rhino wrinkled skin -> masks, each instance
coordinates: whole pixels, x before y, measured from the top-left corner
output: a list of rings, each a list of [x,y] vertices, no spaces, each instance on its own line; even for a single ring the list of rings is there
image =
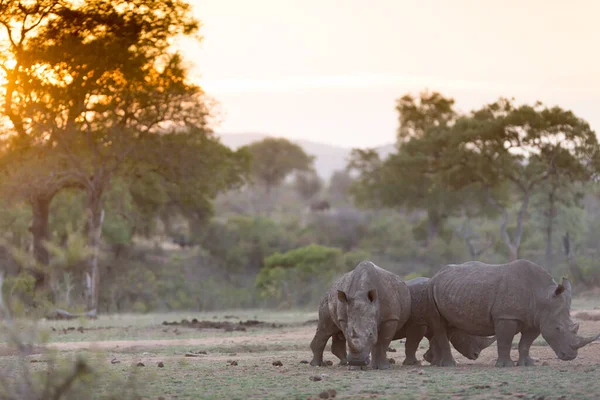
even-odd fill
[[[497,367],[514,366],[510,353],[513,338],[515,334],[520,333],[518,366],[531,366],[535,363],[529,355],[530,345],[541,334],[560,360],[572,360],[577,357],[577,350],[600,337],[600,334],[589,338],[583,338],[577,335],[579,326],[570,319],[571,285],[568,279],[564,278],[559,286],[545,269],[527,260],[518,260],[507,264],[490,265],[479,262],[469,262],[458,265],[446,265],[427,283],[430,310],[427,316],[428,326],[432,328],[434,335],[432,341],[435,350],[432,364],[442,366],[452,366],[456,364],[451,354],[447,334],[448,327],[453,327],[464,331],[472,335],[485,336],[496,335],[498,351]]]
[[[314,366],[323,365],[323,353],[328,339],[332,337],[332,353],[339,358],[341,365],[349,364],[353,367],[366,367],[369,363],[369,354],[372,355],[372,369],[386,369],[390,367],[387,357],[387,349],[398,327],[404,325],[410,316],[411,302],[409,288],[399,276],[383,269],[368,261],[363,261],[352,271],[345,274],[336,281],[322,300],[319,309],[319,320],[317,330],[310,346],[313,353],[313,358],[310,364]]]
[[[411,314],[409,319],[404,326],[399,326],[393,340],[406,338],[405,349],[405,353],[406,357],[403,363],[405,365],[415,365],[420,364],[416,357],[416,352],[423,337],[427,337],[430,342],[433,335],[432,329],[428,329],[426,318],[428,311],[428,302],[427,283],[430,278],[422,277],[406,281],[408,287],[411,295]],[[450,328],[448,331],[448,337],[454,348],[467,358],[472,360],[476,360],[483,349],[488,347],[495,342],[495,337],[490,338],[470,335],[458,329]],[[431,363],[434,357],[434,353],[430,343],[430,347],[423,357],[427,361]]]

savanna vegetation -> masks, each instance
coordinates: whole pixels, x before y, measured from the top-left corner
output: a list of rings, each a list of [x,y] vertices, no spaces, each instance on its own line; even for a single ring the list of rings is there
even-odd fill
[[[162,312],[211,312],[215,310],[269,308],[282,311],[299,308],[313,311],[332,280],[367,259],[406,278],[432,275],[444,264],[479,259],[493,264],[524,257],[545,266],[555,276],[568,275],[580,291],[600,285],[599,243],[600,221],[600,154],[597,136],[586,121],[558,105],[524,104],[504,97],[464,114],[456,110],[453,98],[436,92],[401,94],[397,102],[398,125],[396,151],[382,159],[374,149],[354,149],[346,167],[325,180],[314,167],[314,156],[284,138],[268,138],[234,151],[221,143],[212,126],[213,101],[191,80],[186,62],[173,45],[182,35],[200,40],[200,22],[191,16],[190,5],[182,0],[0,1],[0,311],[4,317],[49,316],[59,310],[90,315]],[[9,398],[79,398],[93,380],[89,364],[80,360],[64,371],[51,365],[48,370],[22,363],[10,372],[23,378],[14,388],[7,381],[0,395]],[[20,331],[12,326],[7,332],[21,359],[30,353]],[[135,381],[114,379],[114,387],[136,399]],[[41,384],[32,384],[30,373],[44,377]],[[434,393],[444,378],[434,377]],[[295,341],[283,350],[297,350]]]
[[[190,16],[189,5],[183,2],[126,1],[73,3],[48,0],[25,5],[14,1],[1,2],[2,47],[1,58],[2,147],[0,161],[1,231],[5,302],[14,310],[46,310],[53,307],[102,312],[193,310],[263,306],[283,308],[315,304],[331,279],[367,258],[403,276],[431,275],[443,264],[477,259],[496,263],[523,257],[545,265],[553,275],[568,274],[581,288],[600,285],[600,266],[596,264],[600,221],[599,153],[596,134],[588,124],[570,111],[554,105],[522,104],[504,97],[465,114],[456,111],[453,99],[435,91],[401,95],[397,101],[398,125],[396,151],[382,160],[374,149],[354,149],[346,170],[337,172],[326,182],[313,167],[314,157],[286,139],[269,138],[234,151],[221,144],[211,129],[211,100],[189,79],[183,58],[171,45],[178,36],[199,37],[199,22]]]

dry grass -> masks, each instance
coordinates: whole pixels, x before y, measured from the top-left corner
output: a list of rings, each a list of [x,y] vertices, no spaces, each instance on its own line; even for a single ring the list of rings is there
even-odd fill
[[[134,369],[145,399],[187,399],[298,399],[317,398],[322,393],[334,389],[338,399],[393,399],[489,399],[493,398],[596,399],[600,393],[598,377],[600,358],[600,346],[597,342],[581,350],[577,359],[570,362],[557,361],[552,349],[541,340],[536,341],[531,352],[541,365],[533,368],[495,368],[496,345],[484,350],[478,360],[470,361],[455,353],[459,365],[455,368],[442,368],[426,365],[417,368],[401,366],[404,356],[403,343],[396,341],[391,345],[398,351],[388,353],[396,362],[389,371],[351,371],[341,366],[313,367],[303,362],[310,361],[312,355],[308,346],[316,328],[316,323],[303,324],[308,320],[314,320],[316,312],[277,313],[257,310],[211,313],[102,317],[95,321],[44,322],[52,346],[62,360],[72,360],[77,355],[83,355],[99,363],[107,378],[88,398],[100,398],[109,391],[115,380],[127,376]],[[237,320],[224,317],[234,315],[242,319],[258,319],[287,324],[279,328],[250,328],[245,332],[225,332],[221,330],[201,330],[183,327],[164,327],[161,322],[184,319],[212,319],[215,314],[214,320]],[[584,319],[587,312],[577,314],[583,334],[600,331],[600,321]],[[33,369],[43,369],[46,355],[37,353],[27,356]],[[0,354],[0,367],[14,363],[16,357]],[[56,328],[69,326],[86,326],[83,333],[76,330],[62,333]],[[103,352],[89,350],[95,340],[103,340]],[[428,345],[424,339],[418,354],[421,358]],[[327,348],[325,358],[337,362]],[[196,357],[186,357],[188,352],[196,352]],[[310,380],[317,375],[321,380]],[[273,365],[278,360],[282,366]]]

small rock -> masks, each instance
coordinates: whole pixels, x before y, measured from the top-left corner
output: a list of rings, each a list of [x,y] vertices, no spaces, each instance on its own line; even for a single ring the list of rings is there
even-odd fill
[[[143,367],[146,365],[144,363],[140,362],[138,362],[137,365],[139,367]]]
[[[161,362],[158,362],[157,366],[160,368],[164,368],[164,364],[161,360]]]
[[[329,398],[329,394],[328,391],[324,391],[319,394],[319,396],[320,398],[325,399]]]
[[[540,396],[535,400],[545,400],[545,396]]]
[[[387,351],[390,352],[395,352],[398,350],[394,349],[396,348],[388,347]]]
[[[332,366],[333,364],[334,363],[330,360],[326,360],[328,361],[325,361],[325,364],[328,366]]]
[[[115,358],[114,358],[111,360],[111,364],[117,364],[121,362],[117,359]]]
[[[233,366],[237,366],[238,364],[238,362],[234,360],[235,361],[231,361],[229,364]]]
[[[330,397],[336,397],[337,393],[335,389],[330,389],[328,390],[329,396]]]
[[[300,363],[303,364],[308,364],[310,363],[306,360],[301,360]]]
[[[274,366],[283,366],[282,362],[278,360],[277,361],[273,361],[272,364]]]
[[[390,364],[394,364],[396,363],[395,360],[396,359],[390,358],[389,357],[388,361]]]
[[[313,381],[320,381],[323,379],[320,376],[316,375],[314,376],[309,377],[310,380]]]
[[[186,352],[185,357],[200,357],[200,354],[192,353],[187,353]]]
[[[53,332],[56,332],[56,329],[53,327],[51,328]]]
[[[159,396],[157,400],[164,400],[166,399],[162,396]]]
[[[508,385],[508,382],[504,381],[500,383],[499,382],[499,386],[503,386]]]
[[[36,363],[40,362],[36,359],[32,359],[31,361],[30,359],[30,363]]]
[[[230,353],[227,355],[231,356],[235,356],[238,354],[236,353]]]
[[[84,333],[84,328],[80,326],[77,330],[78,331],[81,333]]]
[[[540,365],[543,366],[549,366],[549,363],[546,361],[545,361]]]
[[[329,377],[328,376],[330,375],[323,373],[319,375],[323,378]]]

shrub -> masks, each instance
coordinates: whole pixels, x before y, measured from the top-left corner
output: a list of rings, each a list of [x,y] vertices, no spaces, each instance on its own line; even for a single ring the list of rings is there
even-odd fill
[[[324,294],[334,277],[345,269],[343,253],[338,249],[313,244],[283,253],[275,253],[265,259],[265,265],[259,273],[256,279],[256,286],[260,296],[269,305],[274,305],[287,308],[297,306],[305,306],[319,300]]]

